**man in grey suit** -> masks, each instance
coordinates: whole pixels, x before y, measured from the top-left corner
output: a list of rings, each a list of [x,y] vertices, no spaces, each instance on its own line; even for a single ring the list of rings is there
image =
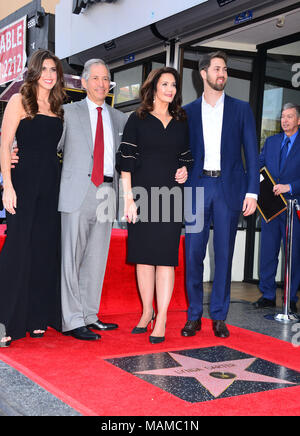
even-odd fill
[[[85,64],[82,76],[82,83],[87,92],[87,99],[64,106],[65,114],[64,131],[59,146],[63,151],[63,160],[59,204],[62,226],[62,277],[61,282],[62,304],[62,333],[84,340],[100,340],[100,336],[91,330],[111,330],[117,328],[116,324],[103,323],[97,318],[111,235],[112,224],[116,209],[115,202],[118,192],[118,178],[115,168],[115,154],[119,146],[127,116],[106,104],[105,99],[110,89],[110,74],[108,68],[101,59],[92,59]],[[99,140],[99,117],[101,118],[102,146],[104,157],[100,169],[95,168],[96,156],[96,144]],[[106,207],[111,213],[110,219],[103,219],[103,211]]]

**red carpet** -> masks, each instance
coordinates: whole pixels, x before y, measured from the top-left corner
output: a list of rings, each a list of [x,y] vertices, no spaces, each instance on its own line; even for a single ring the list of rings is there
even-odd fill
[[[104,359],[121,356],[142,355],[146,354],[223,345],[295,370],[300,370],[299,348],[294,348],[291,344],[231,326],[231,337],[225,341],[214,337],[211,331],[211,322],[207,320],[204,324],[203,331],[193,338],[181,338],[180,329],[185,321],[185,313],[171,312],[169,316],[166,343],[154,346],[149,344],[147,335],[131,336],[130,331],[137,319],[136,315],[121,315],[104,319],[119,322],[120,330],[103,333],[101,342],[87,343],[63,336],[52,330],[48,331],[46,337],[40,340],[28,338],[14,342],[10,349],[0,350],[0,358],[49,391],[84,415],[115,416],[192,416],[215,415],[279,415],[300,416],[299,405],[300,386],[290,387],[251,394],[213,400],[208,402],[190,403],[182,400],[157,387],[126,372],[105,361]]]
[[[186,320],[185,310],[187,306],[184,289],[183,240],[180,249],[180,264],[176,272],[176,285],[167,324],[166,341],[159,345],[151,345],[148,340],[148,335],[130,335],[131,330],[138,320],[141,307],[135,283],[134,267],[125,263],[126,241],[125,232],[114,230],[100,310],[102,320],[117,322],[120,327],[117,331],[103,332],[101,341],[91,343],[79,341],[62,335],[50,328],[43,339],[33,339],[29,337],[13,342],[9,349],[0,349],[0,359],[9,364],[84,415],[109,416],[192,416],[215,415],[280,415],[299,416],[300,378],[294,385],[285,385],[278,389],[195,402],[186,401],[110,363],[106,359],[123,357],[140,356],[140,360],[152,362],[153,358],[170,352],[175,353],[183,350],[204,349],[211,347],[223,347],[261,359],[300,372],[300,348],[279,340],[234,327],[230,327],[231,335],[226,341],[213,337],[210,320],[204,320],[202,331],[193,338],[181,338],[180,331]]]
[[[4,232],[6,228],[6,225],[2,225],[1,223],[0,228],[0,252],[2,248],[5,241],[5,237]]]

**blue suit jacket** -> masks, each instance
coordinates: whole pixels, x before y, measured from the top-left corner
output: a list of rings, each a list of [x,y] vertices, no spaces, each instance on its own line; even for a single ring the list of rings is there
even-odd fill
[[[277,184],[290,184],[292,189],[292,196],[288,193],[284,195],[286,199],[296,198],[300,204],[300,131],[299,131],[294,143],[287,157],[287,159],[281,173],[279,169],[280,165],[280,155],[281,147],[284,137],[284,133],[280,133],[276,135],[268,137],[265,142],[264,146],[259,157],[260,167],[266,166]]]
[[[229,208],[237,211],[241,211],[246,192],[247,193],[259,194],[259,167],[258,152],[255,123],[252,111],[249,104],[240,100],[225,95],[221,144],[221,180],[224,193],[224,197]],[[203,173],[204,155],[204,144],[202,122],[202,97],[184,107],[188,118],[190,137],[190,146],[194,159],[194,163],[193,168],[185,185],[194,187],[201,186],[201,177]],[[242,149],[244,149],[246,168],[245,172],[242,156]]]

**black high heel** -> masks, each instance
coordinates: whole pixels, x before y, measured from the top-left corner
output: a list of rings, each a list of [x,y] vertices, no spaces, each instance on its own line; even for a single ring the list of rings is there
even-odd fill
[[[131,333],[133,334],[137,334],[146,333],[148,328],[148,325],[151,324],[151,330],[153,327],[153,325],[155,317],[156,316],[155,313],[154,308],[153,310],[152,317],[150,321],[149,322],[146,327],[134,327]]]
[[[36,333],[33,331],[30,332],[30,337],[35,338],[40,338],[44,337],[45,331],[37,333]]]
[[[12,341],[13,340],[8,340],[4,342],[0,342],[0,348],[6,348],[10,346]]]
[[[150,343],[153,344],[157,344],[161,343],[165,341],[165,336],[160,337],[156,336],[151,336],[150,334],[149,339]]]
[[[150,335],[149,338],[150,343],[153,344],[157,344],[161,343],[165,341],[165,336],[154,336]],[[166,323],[165,326],[166,328]]]

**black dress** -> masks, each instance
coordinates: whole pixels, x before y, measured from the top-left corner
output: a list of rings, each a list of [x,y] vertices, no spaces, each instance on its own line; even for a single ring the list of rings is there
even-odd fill
[[[145,119],[140,119],[134,112],[129,118],[124,130],[122,142],[117,153],[117,163],[116,167],[118,171],[131,172],[133,194],[137,193],[135,200],[138,207],[139,221],[134,224],[128,224],[128,251],[127,260],[131,263],[153,265],[178,266],[178,251],[183,219],[183,185],[178,184],[175,180],[175,176],[177,169],[183,166],[189,167],[193,161],[188,146],[189,142],[188,127],[187,121],[178,121],[173,118],[165,128],[161,121],[149,113]]]
[[[26,332],[38,329],[46,330],[47,326],[52,326],[59,330],[61,323],[60,297],[59,292],[59,252],[60,242],[59,227],[58,198],[60,175],[60,166],[57,155],[57,145],[63,132],[63,124],[60,118],[38,114],[32,119],[21,119],[16,134],[19,151],[19,162],[12,171],[12,181],[17,197],[16,215],[7,214],[7,237],[3,248],[0,254],[0,322],[6,326],[6,336],[11,336],[13,340],[26,336]]]

